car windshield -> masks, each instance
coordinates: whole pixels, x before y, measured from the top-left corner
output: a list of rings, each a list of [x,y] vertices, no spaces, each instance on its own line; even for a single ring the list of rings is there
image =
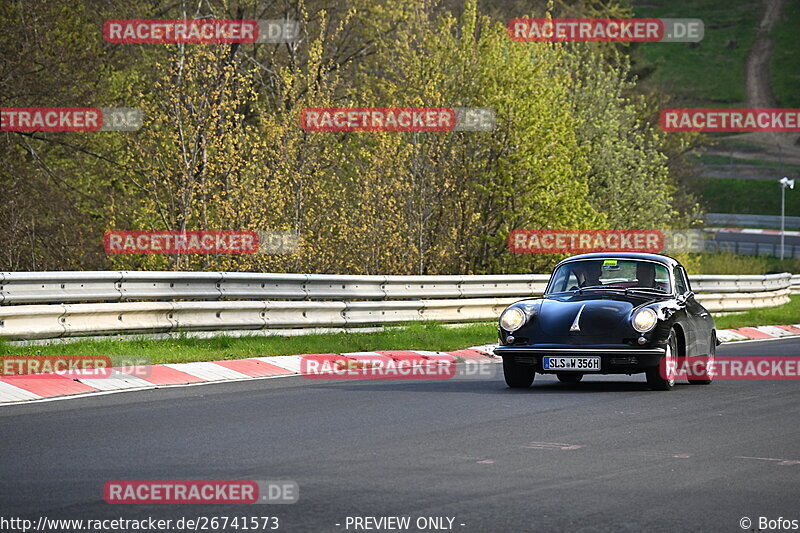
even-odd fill
[[[557,268],[552,277],[547,289],[546,294],[574,291],[607,290],[640,290],[644,292],[654,292],[668,294],[672,292],[668,270],[666,266],[652,261],[621,259],[596,259],[575,261],[566,263]]]

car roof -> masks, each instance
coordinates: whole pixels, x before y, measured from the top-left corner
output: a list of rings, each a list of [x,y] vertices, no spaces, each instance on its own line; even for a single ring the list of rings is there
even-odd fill
[[[573,256],[560,262],[557,266],[566,263],[580,260],[603,259],[617,259],[640,260],[652,261],[661,263],[671,267],[679,265],[678,261],[670,257],[658,254],[646,253],[613,252],[607,253],[589,253]]]

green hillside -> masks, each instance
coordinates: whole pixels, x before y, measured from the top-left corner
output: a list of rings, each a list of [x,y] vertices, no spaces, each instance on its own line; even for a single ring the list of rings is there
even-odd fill
[[[653,43],[640,46],[637,52],[640,70],[654,70],[652,75],[644,84],[655,83],[676,97],[676,103],[688,107],[735,107],[745,102],[745,62],[756,35],[756,30],[762,15],[762,3],[743,0],[734,1],[718,0],[648,0],[644,2],[633,2],[635,17],[652,18],[698,18],[704,21],[705,32],[703,40],[697,45],[690,43]]]
[[[780,215],[781,209],[781,194],[779,184],[774,180],[709,179],[698,180],[699,194],[708,212],[771,215]],[[786,190],[786,214],[797,216],[800,212],[800,190]]]

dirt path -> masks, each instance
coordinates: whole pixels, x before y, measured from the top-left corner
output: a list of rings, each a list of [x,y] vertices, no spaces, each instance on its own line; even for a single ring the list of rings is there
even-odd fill
[[[776,108],[777,104],[770,85],[769,65],[772,49],[771,31],[779,17],[785,0],[763,0],[764,12],[751,50],[747,58],[745,67],[747,108]],[[754,154],[732,154],[735,157],[776,161],[791,164],[800,164],[800,147],[796,143],[800,135],[796,133],[776,133],[754,132],[729,137],[740,141],[762,146],[763,151],[754,157]],[[729,147],[722,149],[711,149],[708,153],[731,154]],[[731,177],[747,178],[747,176],[736,176]]]
[[[746,88],[748,107],[755,108],[768,108],[775,107],[775,100],[770,87],[769,66],[769,61],[772,49],[772,41],[770,33],[780,14],[783,0],[765,0],[765,10],[754,43],[746,61]]]

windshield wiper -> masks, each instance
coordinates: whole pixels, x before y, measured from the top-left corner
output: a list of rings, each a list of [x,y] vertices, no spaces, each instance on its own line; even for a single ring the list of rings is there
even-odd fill
[[[667,292],[661,289],[654,288],[652,287],[629,287],[625,289],[627,293],[627,291],[648,291],[655,292],[661,294],[668,294]]]
[[[661,295],[665,295],[670,294],[662,290],[651,287],[617,287],[602,285],[592,285],[594,286],[581,287],[574,291],[581,295],[584,290],[601,290],[621,292],[627,295],[629,291],[645,291],[655,293]]]

